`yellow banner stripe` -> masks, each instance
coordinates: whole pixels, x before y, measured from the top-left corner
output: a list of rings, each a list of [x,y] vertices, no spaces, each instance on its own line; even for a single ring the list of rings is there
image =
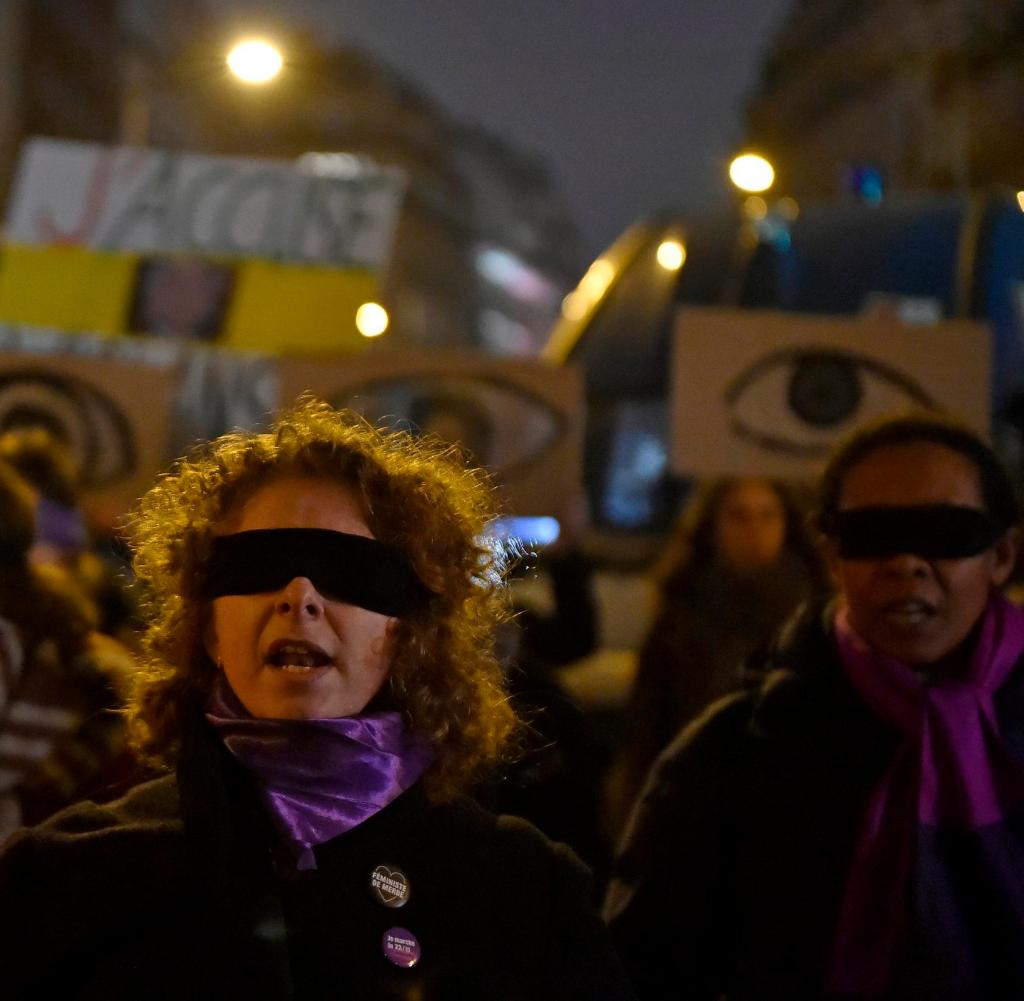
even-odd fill
[[[378,294],[377,275],[367,271],[305,266],[250,260],[243,265],[237,277],[223,343],[232,347],[282,352],[333,351],[349,352],[362,350],[367,343],[354,326],[356,310],[364,302],[375,299]]]
[[[238,261],[224,329],[216,342],[233,348],[279,352],[349,352],[362,350],[367,343],[355,327],[355,313],[362,303],[376,299],[380,291],[377,274],[363,269],[346,270],[248,259]],[[83,247],[5,245],[0,256],[0,321],[75,331],[92,331],[110,335],[127,334],[138,265],[145,255],[120,252],[100,252]]]
[[[120,332],[124,324],[132,289],[136,261],[135,254],[97,252],[83,247],[59,246],[44,247],[8,244],[4,246],[0,260],[0,321],[71,330],[86,330],[109,334]]]

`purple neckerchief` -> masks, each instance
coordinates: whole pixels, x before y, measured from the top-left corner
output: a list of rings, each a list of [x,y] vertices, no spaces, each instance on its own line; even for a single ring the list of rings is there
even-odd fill
[[[236,759],[259,779],[262,797],[278,830],[292,849],[299,870],[316,869],[313,848],[359,825],[406,791],[419,779],[434,758],[427,741],[409,732],[398,711],[374,711],[350,717],[298,720],[252,718],[221,673],[208,700],[205,715]]]
[[[915,880],[944,885],[946,860],[935,853],[936,831],[980,832],[980,841],[1000,838],[1003,818],[1024,803],[1024,764],[1010,755],[1002,740],[992,698],[1024,654],[1024,611],[994,593],[983,615],[971,662],[964,676],[926,685],[910,666],[872,651],[854,630],[844,607],[835,616],[835,636],[842,668],[870,710],[904,736],[879,785],[870,798],[849,869],[825,980],[829,996],[865,998],[883,997],[891,989],[902,952],[913,932],[912,919],[929,888],[913,886]],[[1005,857],[990,868],[997,894],[1020,901],[1024,878]],[[938,922],[947,938],[961,939],[971,920],[960,914],[934,913],[923,918],[923,924]]]

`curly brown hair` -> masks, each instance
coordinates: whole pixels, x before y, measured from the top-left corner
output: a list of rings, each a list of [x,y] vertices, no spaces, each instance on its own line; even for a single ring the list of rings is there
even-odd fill
[[[173,757],[190,707],[204,704],[217,674],[202,642],[210,608],[202,596],[206,566],[216,528],[237,506],[268,480],[293,473],[344,482],[361,500],[368,525],[377,539],[400,547],[433,595],[426,607],[396,621],[388,693],[411,727],[431,738],[436,756],[424,782],[435,799],[454,795],[500,758],[518,724],[505,690],[502,670],[493,652],[493,630],[509,613],[501,559],[481,539],[494,513],[494,493],[484,473],[467,468],[458,450],[436,441],[372,427],[352,412],[335,410],[321,401],[305,397],[264,433],[237,432],[224,435],[176,463],[140,500],[127,524],[147,624],[143,639],[144,662],[128,712],[135,748],[145,760],[167,762]]]

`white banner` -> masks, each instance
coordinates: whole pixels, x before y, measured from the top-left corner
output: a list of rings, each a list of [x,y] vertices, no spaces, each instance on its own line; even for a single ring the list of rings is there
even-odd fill
[[[260,258],[350,268],[383,269],[387,262],[404,184],[401,173],[390,168],[370,167],[352,158],[345,176],[316,174],[314,159],[308,168],[292,162],[208,156],[37,138],[23,146],[7,222],[7,240],[18,244],[81,246],[103,251],[178,252]]]

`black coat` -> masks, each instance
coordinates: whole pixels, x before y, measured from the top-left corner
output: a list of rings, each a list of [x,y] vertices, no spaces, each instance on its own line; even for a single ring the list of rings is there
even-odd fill
[[[297,874],[274,865],[273,843],[247,776],[208,734],[199,734],[177,774],[143,784],[113,805],[80,804],[13,838],[0,860],[0,990],[5,999],[45,997],[115,999],[164,998],[355,998],[619,999],[632,997],[602,925],[591,911],[588,874],[569,851],[552,844],[524,821],[491,816],[467,799],[434,805],[417,786],[358,827],[316,849],[317,870]],[[403,908],[386,907],[370,889],[371,872],[383,864],[406,875],[411,892]],[[394,966],[383,955],[382,938],[395,926],[414,933],[422,958],[413,969]]]
[[[640,998],[728,999],[732,1001],[817,999],[851,858],[866,806],[900,738],[869,712],[841,671],[831,634],[820,611],[803,616],[784,636],[760,688],[723,699],[682,732],[657,763],[628,830],[604,908],[616,945]],[[1024,759],[1024,665],[1020,665],[994,699],[1004,740]]]

